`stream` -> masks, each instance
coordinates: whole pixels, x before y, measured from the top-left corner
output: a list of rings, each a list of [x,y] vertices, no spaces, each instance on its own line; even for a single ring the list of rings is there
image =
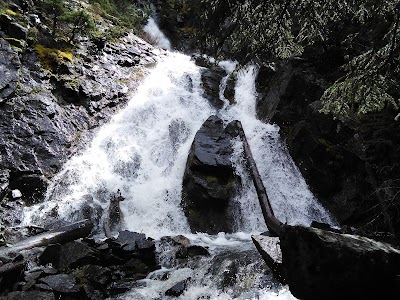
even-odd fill
[[[289,154],[279,134],[279,128],[275,125],[263,123],[256,118],[255,106],[257,97],[255,86],[257,66],[249,65],[237,70],[237,63],[229,61],[216,62],[229,73],[236,72],[235,103],[231,104],[222,96],[227,77],[222,80],[220,97],[226,104],[218,111],[204,98],[201,83],[201,69],[186,55],[176,52],[162,51],[158,64],[152,69],[125,108],[115,115],[109,123],[99,128],[93,138],[82,152],[71,158],[52,182],[47,192],[45,202],[25,210],[25,224],[38,224],[56,211],[62,219],[70,221],[81,220],[89,207],[91,214],[102,224],[104,217],[101,212],[107,210],[110,197],[119,190],[125,200],[121,204],[125,229],[143,233],[157,240],[158,259],[161,269],[151,273],[147,278],[138,282],[132,290],[118,297],[122,299],[295,299],[285,286],[276,281],[256,250],[251,240],[251,235],[267,231],[252,181],[246,171],[240,140],[234,142],[235,152],[233,158],[237,173],[242,177],[243,190],[234,200],[239,208],[235,211],[236,233],[211,236],[203,233],[191,233],[188,223],[180,205],[181,199],[182,179],[189,150],[195,134],[205,120],[212,114],[217,114],[227,123],[236,119],[241,121],[276,216],[285,223],[309,225],[313,220],[333,224],[334,221],[316,200]],[[193,244],[208,248],[211,255],[182,262],[170,255],[170,245],[161,241],[163,236],[185,235]],[[175,284],[190,277],[185,293],[177,298],[165,296],[165,291]],[[165,36],[158,36],[158,40],[166,45]],[[148,31],[158,30],[154,23]]]

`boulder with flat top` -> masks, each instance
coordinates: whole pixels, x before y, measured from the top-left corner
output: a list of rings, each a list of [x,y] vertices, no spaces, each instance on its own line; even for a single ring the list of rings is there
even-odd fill
[[[333,232],[311,227],[293,226],[286,225],[280,236],[280,245],[282,253],[282,263],[284,275],[292,294],[299,299],[309,300],[326,299],[393,299],[400,294],[400,250],[392,245],[361,236]]]
[[[215,234],[219,232],[232,232],[233,217],[231,213],[233,204],[233,199],[237,192],[240,186],[240,179],[235,173],[234,167],[231,160],[233,152],[231,130],[226,128],[222,120],[216,116],[210,116],[204,123],[197,133],[192,144],[187,161],[183,180],[182,199],[183,208],[193,232],[205,232],[211,234]]]

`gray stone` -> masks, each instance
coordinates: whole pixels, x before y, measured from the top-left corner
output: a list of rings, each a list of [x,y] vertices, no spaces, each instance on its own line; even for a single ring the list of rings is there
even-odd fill
[[[79,292],[79,289],[74,278],[70,275],[66,274],[59,274],[55,275],[51,275],[40,279],[40,281],[48,285],[53,291],[66,294]]]

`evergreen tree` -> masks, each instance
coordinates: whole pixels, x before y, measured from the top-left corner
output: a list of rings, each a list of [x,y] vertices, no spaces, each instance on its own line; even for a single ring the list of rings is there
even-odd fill
[[[39,5],[43,10],[46,13],[51,16],[52,20],[52,35],[54,36],[56,33],[57,27],[60,19],[63,15],[67,13],[67,9],[64,6],[64,1],[60,0],[40,0]]]
[[[333,83],[323,96],[323,112],[330,112],[342,116],[359,115],[379,110],[389,105],[398,110],[399,100],[399,36],[399,0],[382,1],[370,0],[363,1],[353,0],[271,0],[267,1],[233,0],[200,0],[204,11],[201,17],[201,39],[204,47],[211,48],[215,55],[224,52],[249,60],[255,57],[275,59],[285,59],[301,55],[309,49],[321,48],[324,52],[339,46],[346,61],[342,68],[343,76]]]

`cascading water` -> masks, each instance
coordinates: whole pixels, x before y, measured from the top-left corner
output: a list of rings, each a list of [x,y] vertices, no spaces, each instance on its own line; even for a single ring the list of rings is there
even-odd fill
[[[290,293],[273,279],[251,242],[250,235],[266,230],[254,187],[244,167],[240,141],[236,141],[234,159],[237,171],[242,178],[244,189],[236,199],[240,208],[237,214],[237,233],[229,235],[222,233],[216,236],[201,234],[191,234],[185,217],[180,207],[182,178],[188,152],[196,132],[204,121],[212,114],[218,113],[227,123],[235,119],[242,122],[276,215],[284,222],[308,224],[313,220],[333,223],[330,217],[315,200],[279,137],[279,127],[261,122],[255,118],[256,93],[254,84],[257,71],[253,65],[238,71],[235,92],[235,104],[231,104],[222,96],[228,76],[222,80],[220,97],[225,103],[224,108],[216,112],[202,96],[200,69],[187,56],[177,53],[167,53],[147,77],[127,106],[107,124],[100,128],[91,142],[81,154],[74,156],[54,179],[48,190],[45,203],[27,209],[25,213],[26,223],[36,223],[57,211],[59,218],[72,221],[80,219],[88,207],[92,215],[100,214],[98,222],[102,222],[101,212],[107,209],[111,197],[119,190],[125,200],[121,204],[125,227],[129,230],[143,233],[156,239],[166,236],[182,234],[188,237],[192,243],[208,247],[211,256],[197,259],[181,265],[168,256],[168,251],[159,243],[161,270],[154,272],[137,287],[119,298],[126,299],[170,299],[163,293],[175,283],[190,277],[190,284],[180,299],[294,299]],[[230,74],[234,72],[236,63],[223,62],[219,64]],[[170,273],[167,280],[160,280],[160,274]]]

